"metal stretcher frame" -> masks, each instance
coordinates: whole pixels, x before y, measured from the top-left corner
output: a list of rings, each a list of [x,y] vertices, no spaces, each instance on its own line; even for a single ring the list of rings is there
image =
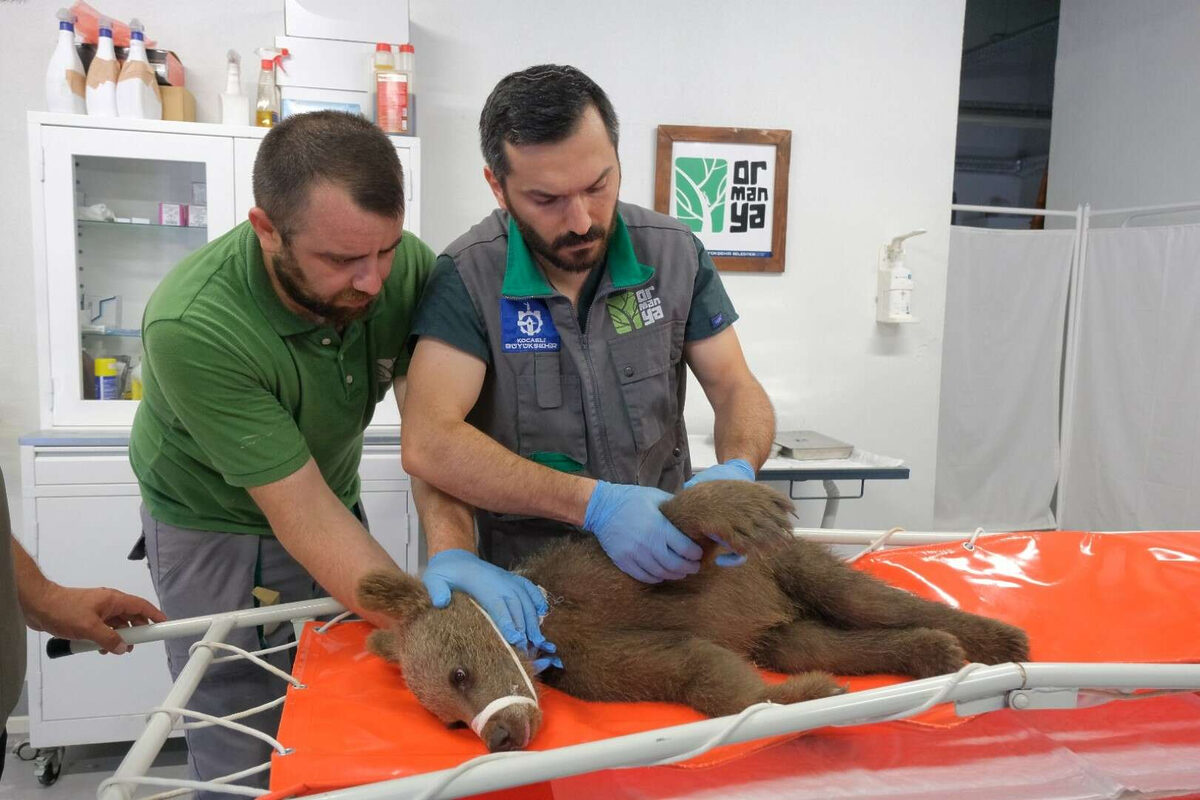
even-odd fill
[[[525,751],[485,754],[454,768],[311,795],[322,800],[381,800],[385,798],[456,798],[606,769],[660,765],[686,760],[717,746],[833,726],[846,726],[909,718],[941,703],[953,702],[959,715],[973,715],[999,710],[1067,709],[1095,705],[1096,696],[1106,699],[1135,697],[1135,690],[1200,691],[1200,664],[1076,663],[1039,662],[968,666],[956,673],[789,705],[759,704],[734,715],[544,751]],[[130,644],[204,634],[205,642],[220,642],[235,628],[313,619],[345,611],[341,603],[329,598],[123,629],[120,634]],[[205,784],[145,777],[180,716],[163,709],[148,712],[147,724],[112,777],[100,785],[98,800],[130,800],[137,786],[202,788],[242,796],[260,796],[268,792],[237,785]],[[981,533],[869,531],[796,528],[795,535],[821,543],[868,545],[866,552],[883,545],[924,545],[972,539]],[[161,706],[168,709],[185,707],[214,656],[215,645],[198,644]],[[57,642],[72,653],[99,649],[93,642]]]

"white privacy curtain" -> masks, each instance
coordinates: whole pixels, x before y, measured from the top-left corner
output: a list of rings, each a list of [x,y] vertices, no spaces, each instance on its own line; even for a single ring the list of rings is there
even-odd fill
[[[1093,230],[1088,237],[1079,329],[1078,371],[1063,478],[1061,527],[1065,529],[1115,530],[1200,529],[1200,225]]]
[[[1058,481],[1060,387],[1067,300],[1075,231],[1006,231],[951,227],[942,365],[934,523],[937,529],[1006,531],[1055,528],[1051,503]]]

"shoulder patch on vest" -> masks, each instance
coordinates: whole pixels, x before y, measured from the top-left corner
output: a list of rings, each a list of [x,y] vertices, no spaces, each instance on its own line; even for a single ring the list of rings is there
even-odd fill
[[[506,352],[560,351],[561,347],[561,339],[545,301],[540,299],[529,299],[515,300],[501,297],[499,301],[500,309],[502,340],[502,349]]]

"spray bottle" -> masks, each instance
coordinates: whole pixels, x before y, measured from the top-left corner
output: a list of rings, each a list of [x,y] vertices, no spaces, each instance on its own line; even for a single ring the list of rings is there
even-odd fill
[[[117,105],[119,116],[126,118],[151,119],[162,119],[162,100],[155,73],[148,62],[144,40],[144,27],[137,18],[130,20],[130,44],[125,63],[121,71],[116,90]]]
[[[99,32],[97,49],[87,72],[85,93],[87,114],[91,116],[110,117],[117,117],[116,84],[119,72],[113,41],[111,20],[102,16],[99,21]]]
[[[250,124],[250,113],[249,98],[242,92],[240,68],[240,55],[232,49],[227,52],[227,79],[225,92],[220,95],[221,123],[227,125],[238,125],[243,126]]]
[[[46,77],[46,98],[47,110],[52,112],[86,114],[85,85],[85,77],[81,61],[76,50],[74,40],[74,15],[65,7],[57,12],[59,23],[58,41],[47,68]]]
[[[885,247],[884,257],[880,262],[877,276],[876,315],[877,321],[895,323],[914,322],[911,306],[913,283],[911,270],[904,265],[903,241],[914,236],[926,233],[926,229],[919,229],[893,238],[890,244]]]
[[[279,122],[280,102],[274,71],[277,67],[283,71],[282,59],[289,55],[287,49],[260,48],[256,51],[260,57],[260,70],[256,100],[255,125],[261,127],[271,127]]]

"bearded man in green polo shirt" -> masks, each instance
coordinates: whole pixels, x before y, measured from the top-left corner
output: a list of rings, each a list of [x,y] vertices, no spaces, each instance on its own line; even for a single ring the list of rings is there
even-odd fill
[[[697,571],[702,549],[665,520],[657,506],[687,483],[718,478],[752,480],[770,451],[775,422],[770,402],[748,367],[732,325],[737,317],[707,252],[689,229],[675,219],[617,200],[621,181],[616,113],[602,89],[573,66],[541,65],[502,78],[487,100],[479,123],[486,179],[500,207],[440,255],[419,312],[401,447],[405,469],[444,493],[423,517],[430,561],[423,578],[436,606],[446,605],[454,588],[474,595],[512,643],[528,643],[545,654],[534,665],[557,664],[537,625],[548,603],[526,579],[505,570],[556,535],[594,535],[619,569],[643,583],[678,579]],[[686,371],[690,366],[715,412],[715,445],[720,464],[692,477],[683,417]],[[472,509],[478,525],[478,549],[472,524]]]
[[[360,116],[319,111],[286,119],[264,137],[254,165],[255,206],[245,222],[190,256],[169,273],[151,297],[143,318],[144,394],[132,428],[130,456],[142,493],[143,549],[163,611],[174,619],[252,607],[256,585],[277,591],[283,603],[329,594],[358,611],[354,587],[363,573],[395,564],[367,531],[359,502],[358,471],[365,427],[388,390],[403,398],[412,312],[434,264],[431,249],[404,229],[404,193],[401,166],[389,138]],[[188,707],[221,717],[280,697],[284,682],[248,661],[212,665]],[[206,781],[269,761],[271,747],[257,738],[215,727],[188,731],[189,761],[194,778]],[[248,650],[285,642],[290,625],[264,635],[250,629],[234,632],[229,641]],[[167,640],[169,667],[175,678],[188,659],[189,638]],[[263,710],[240,721],[273,735],[278,727],[280,708]],[[265,788],[267,772],[237,782]],[[286,669],[290,656],[280,652],[269,657]]]

